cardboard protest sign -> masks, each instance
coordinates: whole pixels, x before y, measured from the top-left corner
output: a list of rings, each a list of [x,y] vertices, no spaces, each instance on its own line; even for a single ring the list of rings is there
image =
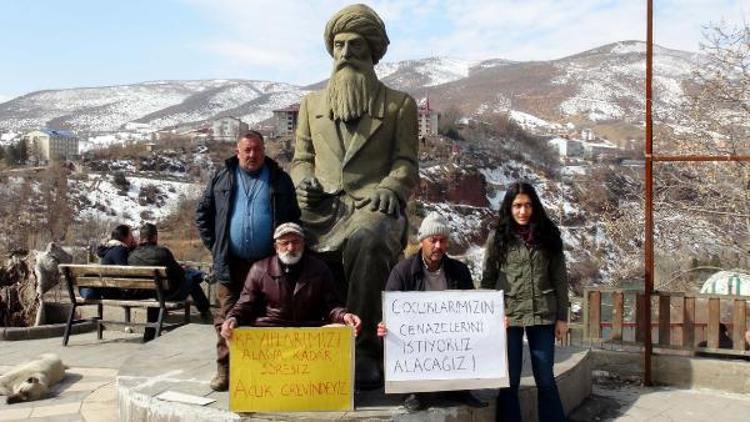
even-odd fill
[[[385,338],[385,393],[420,392],[503,387],[508,385],[506,342],[503,291],[463,290],[458,291],[410,292],[383,292],[383,317],[388,332]]]
[[[234,331],[230,346],[230,410],[236,412],[346,411],[353,409],[353,331],[351,327],[338,326],[314,328],[241,328]]]

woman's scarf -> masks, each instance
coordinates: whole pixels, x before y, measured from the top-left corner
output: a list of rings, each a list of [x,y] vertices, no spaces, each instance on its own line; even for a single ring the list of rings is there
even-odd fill
[[[531,225],[521,225],[513,224],[513,232],[516,237],[524,243],[526,247],[530,249],[538,245],[538,241],[534,237]]]

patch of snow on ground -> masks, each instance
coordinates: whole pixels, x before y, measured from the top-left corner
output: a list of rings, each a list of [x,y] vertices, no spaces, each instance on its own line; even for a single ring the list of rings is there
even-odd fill
[[[92,136],[85,140],[79,140],[79,153],[83,153],[95,149],[102,149],[117,145],[125,145],[134,142],[151,141],[151,133],[148,134],[136,132],[117,132],[115,133],[105,134]]]
[[[562,174],[566,176],[571,176],[586,175],[588,170],[588,166],[577,165],[579,166],[574,165],[570,166],[562,166],[561,169]]]
[[[547,121],[527,113],[516,110],[511,110],[509,114],[510,118],[526,129],[531,129],[542,128],[549,129],[560,128],[562,125],[555,123],[551,123]]]
[[[534,172],[526,164],[513,160],[509,160],[501,166],[490,168],[485,168],[479,169],[480,173],[484,176],[487,183],[487,198],[490,203],[490,208],[494,211],[499,210],[507,186],[517,181],[522,180],[528,181],[536,185],[546,179]],[[542,195],[543,189],[538,193]]]
[[[484,208],[453,204],[443,203],[424,203],[425,215],[432,211],[436,211],[446,219],[453,230],[452,237],[453,241],[463,245],[472,245],[471,240],[476,233],[487,230],[483,218],[486,212]]]
[[[482,275],[482,269],[485,253],[485,248],[480,245],[472,245],[463,254],[451,256],[456,259],[457,259],[467,265],[471,273],[474,284],[478,289],[480,286]]]
[[[569,84],[578,86],[578,92],[561,103],[560,108],[561,112],[567,115],[583,115],[594,121],[621,119],[636,121],[642,118],[644,103],[641,87],[645,78],[645,43],[622,42],[615,45],[608,51],[602,51],[591,56],[588,62],[573,62],[565,60],[555,63],[561,73],[553,79],[553,84]],[[682,89],[681,81],[687,78],[698,62],[699,55],[659,47],[654,50],[654,78],[655,86],[654,109],[658,112],[668,112],[670,108],[679,103],[684,93]]]
[[[5,147],[16,144],[20,138],[21,133],[17,133],[10,131],[12,132],[0,133],[0,147]]]
[[[126,197],[118,195],[119,188],[113,184],[113,177],[109,175],[98,175],[90,174],[85,180],[69,179],[71,191],[85,192],[88,199],[93,205],[80,211],[78,217],[108,220],[123,224],[129,224],[136,227],[147,221],[159,221],[172,213],[181,202],[181,198],[194,198],[200,195],[202,186],[198,184],[170,181],[139,177],[126,177],[130,184]],[[166,196],[164,206],[160,207],[153,205],[140,205],[138,197],[142,187],[150,184],[158,187],[160,193]],[[147,210],[151,215],[149,219],[144,220],[141,215]],[[106,207],[106,212],[96,208],[97,204]]]

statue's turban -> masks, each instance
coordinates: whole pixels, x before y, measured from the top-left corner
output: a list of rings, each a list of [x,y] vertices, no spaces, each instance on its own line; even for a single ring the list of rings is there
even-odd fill
[[[385,55],[389,42],[384,23],[374,10],[367,6],[362,4],[356,4],[345,7],[334,15],[327,23],[324,33],[324,38],[327,50],[332,57],[333,55],[333,40],[336,34],[347,32],[355,33],[364,37],[367,41],[371,50],[374,65]]]

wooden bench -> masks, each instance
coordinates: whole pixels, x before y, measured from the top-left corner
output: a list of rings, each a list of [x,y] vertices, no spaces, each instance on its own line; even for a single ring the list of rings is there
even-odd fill
[[[175,326],[184,325],[190,321],[190,303],[188,299],[176,302],[165,300],[165,295],[170,286],[165,267],[137,266],[122,266],[89,264],[85,265],[75,264],[60,264],[59,269],[64,278],[71,302],[71,307],[63,339],[64,347],[68,344],[69,337],[77,308],[82,306],[97,305],[97,338],[102,339],[103,324],[135,326],[150,328],[155,328],[155,336],[160,336],[162,331],[165,317],[172,311],[184,309],[184,322],[170,325]],[[152,291],[155,297],[144,299],[86,299],[79,296],[77,289],[81,287],[118,289],[116,290],[135,289]],[[130,312],[131,308],[159,308],[157,322],[131,323]],[[103,305],[123,307],[125,314],[125,321],[103,321]]]

